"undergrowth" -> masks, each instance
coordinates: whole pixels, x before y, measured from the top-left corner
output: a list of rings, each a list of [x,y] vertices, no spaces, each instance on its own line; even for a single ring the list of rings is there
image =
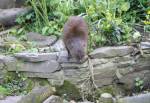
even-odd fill
[[[31,31],[38,32],[42,34],[43,35],[55,35],[59,37],[62,36],[62,29],[64,24],[70,15],[77,15],[81,16],[85,19],[89,26],[90,33],[89,36],[90,36],[89,43],[89,51],[90,51],[98,47],[108,45],[117,45],[126,44],[132,42],[131,39],[133,35],[136,31],[133,29],[133,25],[137,23],[141,23],[145,20],[150,17],[146,17],[150,14],[145,15],[145,14],[149,9],[149,4],[148,0],[140,1],[142,0],[137,0],[137,3],[133,2],[133,0],[41,0],[43,1],[37,0],[27,0],[27,4],[31,6],[33,10],[28,14],[26,15],[22,15],[18,17],[16,21],[22,27],[17,31],[16,35],[20,36],[25,34],[26,32]],[[149,24],[146,24],[145,27],[146,30],[149,30]]]

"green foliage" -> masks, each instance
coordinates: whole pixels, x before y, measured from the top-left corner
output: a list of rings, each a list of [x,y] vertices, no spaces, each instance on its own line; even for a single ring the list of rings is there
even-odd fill
[[[24,49],[25,51],[25,47],[22,45],[18,43],[14,43],[9,45],[11,47],[8,48],[8,52],[12,54],[23,51]]]
[[[5,51],[5,54],[12,54],[23,51],[27,48],[23,45],[24,44],[18,41],[19,40],[13,41],[12,39],[12,41],[8,39],[8,40],[6,39],[8,38],[4,39],[4,43],[5,49],[4,47]],[[28,46],[29,46],[29,45],[28,44]]]
[[[145,11],[146,11],[150,9],[150,1],[148,0],[127,0],[129,1],[131,6],[130,7],[130,8],[127,13],[128,14],[124,14],[124,18],[126,21],[134,23],[134,22],[137,23],[142,22],[140,21],[145,20],[145,14],[146,16]]]
[[[0,94],[5,95],[6,95],[10,94],[8,89],[0,85]]]
[[[136,0],[137,2],[133,0],[41,0],[43,1],[37,0],[27,0],[29,5],[33,8],[33,11],[26,15],[24,15],[20,17],[16,20],[22,27],[21,29],[17,31],[17,35],[23,34],[27,31],[33,31],[38,32],[44,35],[52,35],[61,36],[64,23],[65,23],[69,16],[74,15],[78,15],[83,16],[89,25],[90,32],[89,45],[89,51],[100,46],[111,45],[118,45],[130,42],[130,40],[132,36],[131,34],[133,33],[132,24],[139,22],[141,19],[145,18],[144,10],[148,10],[149,6],[148,7],[149,3],[148,0]]]
[[[148,9],[145,17],[147,18],[142,22],[144,22],[145,26],[144,24],[144,29],[145,31],[149,31],[150,33],[150,8],[149,11]]]
[[[122,17],[123,13],[127,11],[130,7],[130,4],[124,0],[103,0],[96,1],[96,0],[91,3],[91,1],[89,0],[87,1],[90,1],[85,3],[85,8],[87,12],[87,15],[84,17],[87,18],[90,25],[90,39],[91,39],[89,44],[90,46],[90,48],[94,48],[105,45],[114,45],[121,44],[130,40],[132,28],[125,22],[123,21]]]
[[[1,89],[4,94],[5,92],[5,95],[13,95],[26,94],[27,93],[26,89],[26,85],[25,82],[27,78],[21,74],[17,72],[15,73],[9,73],[5,76],[4,81],[5,82],[1,85]]]
[[[141,78],[137,77],[135,80],[135,86],[136,92],[140,92],[143,88],[144,86],[144,82]]]

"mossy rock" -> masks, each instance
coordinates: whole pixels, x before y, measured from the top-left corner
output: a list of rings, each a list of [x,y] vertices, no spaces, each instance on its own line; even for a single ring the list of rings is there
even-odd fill
[[[43,103],[44,100],[47,99],[47,98],[55,93],[55,88],[50,86],[51,85],[47,85],[45,86],[38,86],[34,88],[31,92],[24,96],[23,96],[21,100],[16,103]]]
[[[34,87],[38,86],[42,86],[49,85],[49,83],[47,79],[35,78],[28,78],[27,82],[26,80],[27,87],[28,88],[26,88],[29,93]]]
[[[119,95],[120,92],[123,92],[120,90],[121,89],[114,85],[108,85],[110,86],[105,86],[96,90],[96,93],[95,93],[97,97],[101,97],[99,96],[103,93],[108,93],[114,96]]]
[[[75,101],[81,100],[81,96],[78,88],[73,84],[68,81],[64,81],[64,84],[61,86],[56,86],[56,95],[58,95],[62,97],[67,100],[77,100]]]

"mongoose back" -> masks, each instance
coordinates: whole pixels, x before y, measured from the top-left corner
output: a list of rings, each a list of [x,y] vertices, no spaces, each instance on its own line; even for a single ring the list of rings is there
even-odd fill
[[[71,57],[76,58],[76,59],[79,63],[85,56],[87,52],[87,48],[88,36],[88,27],[86,23],[82,17],[76,16],[71,16],[65,24],[63,30],[63,40],[66,48],[68,52],[68,57],[69,59]]]

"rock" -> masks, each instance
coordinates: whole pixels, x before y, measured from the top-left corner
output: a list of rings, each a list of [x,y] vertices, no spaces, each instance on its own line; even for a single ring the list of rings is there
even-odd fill
[[[41,47],[43,48],[38,48],[38,52],[41,53],[47,53],[51,52],[51,51],[50,47]]]
[[[0,70],[0,85],[4,83],[6,76],[7,71],[5,69],[4,71],[4,67],[3,70]],[[1,94],[1,93],[0,92],[0,94]]]
[[[150,49],[144,49],[146,50],[142,50],[144,54],[150,54]]]
[[[1,0],[0,3],[0,9],[6,9],[10,8],[19,7],[23,6],[23,5],[25,2],[25,0]]]
[[[112,98],[112,95],[108,93],[103,93],[102,95],[101,93],[101,98]]]
[[[0,24],[5,25],[3,26],[8,26],[16,24],[15,23],[15,19],[16,19],[18,15],[23,14],[29,13],[28,12],[32,9],[28,8],[14,8],[10,9],[0,9]]]
[[[22,96],[10,96],[6,97],[4,100],[0,100],[0,103],[17,103],[20,99],[21,101]]]
[[[52,45],[55,41],[56,43],[57,37],[53,35],[51,36],[44,36],[41,34],[36,33],[32,32],[28,32],[30,33],[27,33],[27,39],[30,41],[35,43],[36,45],[36,46],[40,47],[44,47]]]
[[[63,85],[65,79],[64,75],[64,71],[62,70],[60,71],[58,71],[50,75],[53,75],[53,77],[49,77],[48,80],[50,84],[56,86],[56,85],[59,86]]]
[[[141,42],[140,47],[141,45],[141,49],[149,49],[150,51],[150,42]]]
[[[15,0],[16,2],[15,3],[15,7],[18,7],[16,8],[21,7],[25,4],[26,0]]]
[[[15,7],[15,1],[13,0],[0,0],[0,9],[6,9]]]
[[[81,64],[74,62],[68,62],[66,63],[62,63],[61,66],[62,67],[65,69],[76,69],[87,68],[88,66],[88,62],[86,62],[82,64]]]
[[[0,48],[3,48],[4,46],[4,42],[2,38],[0,38]]]
[[[13,57],[9,56],[0,55],[0,63],[2,63],[6,64],[10,62],[15,62],[17,60]]]
[[[50,61],[40,62],[36,63],[26,62],[22,62],[16,61],[18,62],[11,61],[13,62],[7,62],[6,67],[7,65],[7,70],[10,71],[16,71],[16,70],[21,72],[25,72],[38,73],[52,73],[56,71],[60,70],[60,66],[58,62],[54,60],[52,60]]]
[[[87,62],[83,64],[81,64],[65,63],[61,64],[61,66],[63,69],[65,77],[65,79],[69,81],[74,84],[77,84],[83,82],[84,79],[89,77],[89,68],[87,66]]]
[[[42,103],[63,103],[63,101],[60,97],[52,95],[53,96],[51,96]]]
[[[18,41],[16,37],[14,36],[8,35],[10,36],[5,37],[5,41],[11,42],[15,42]]]
[[[32,90],[29,94],[21,98],[21,100],[16,103],[41,103],[47,98],[55,93],[55,88],[48,86],[44,86],[42,87],[37,87]]]
[[[94,67],[99,66],[99,65],[108,63],[110,60],[108,59],[91,59],[92,64]]]
[[[15,56],[17,58],[27,62],[39,62],[51,60],[57,60],[57,53],[16,53]]]
[[[101,87],[111,85],[113,84],[114,78],[110,77],[112,78],[105,78],[94,80],[95,83],[97,87]]]
[[[128,97],[120,98],[117,103],[150,103],[150,93],[146,93],[148,94],[141,94],[137,96]]]
[[[134,69],[139,71],[140,70],[149,70],[150,68],[150,61],[149,63],[150,59],[150,54],[144,54],[144,55],[139,57],[136,61],[136,63],[133,63],[135,64],[131,66],[134,68]]]
[[[0,64],[0,72],[4,67],[4,65],[1,61]]]
[[[133,64],[135,64],[135,61],[131,60],[123,62],[119,62],[118,64],[116,64],[118,68],[127,68],[132,67]]]
[[[52,50],[53,51],[59,52],[62,51],[66,50],[64,44],[62,40],[60,40],[62,39],[58,40],[55,44],[50,47]]]
[[[0,93],[0,101],[5,99],[6,97],[4,94]]]
[[[69,62],[68,59],[68,52],[66,51],[60,51],[59,54],[58,58],[58,62],[61,63]]]
[[[100,103],[113,103],[113,98],[111,94],[107,93],[103,93],[102,95],[101,93],[101,96],[99,100]]]
[[[5,70],[10,68],[16,70],[17,66],[17,61],[14,57],[8,56],[0,55],[0,63],[3,63],[4,65],[4,67],[3,67]]]
[[[87,80],[89,77],[89,69],[87,68],[81,68],[79,69],[64,69],[65,80],[67,80],[74,84],[78,84],[76,85],[81,84],[85,81],[83,80]]]
[[[126,55],[128,56],[118,57],[112,58],[112,61],[113,63],[126,62],[134,60],[133,57],[130,56],[130,55]]]
[[[52,60],[48,61],[35,63],[33,62],[22,62],[17,60],[16,58],[8,56],[0,56],[0,63],[4,63],[5,64],[5,68],[9,71],[16,71],[16,70],[21,72],[25,72],[38,73],[52,73],[61,69],[59,64],[56,60]]]
[[[150,71],[148,70],[144,70],[142,71],[129,73],[125,75],[120,78],[119,79],[119,83],[125,84],[124,85],[124,89],[127,90],[132,90],[132,92],[136,92],[135,81],[136,78],[140,78],[143,82],[143,84],[141,84],[145,87],[143,88],[146,88],[146,86],[150,85],[146,83],[149,83],[150,77]]]
[[[70,102],[64,99],[63,102],[64,103],[70,103]]]
[[[111,78],[115,76],[115,72],[117,69],[117,65],[113,64],[115,63],[110,62],[109,63],[103,64],[99,66],[94,67],[93,70],[94,76],[96,81],[97,80],[105,78]]]
[[[105,47],[99,48],[95,50],[91,53],[90,52],[90,57],[95,59],[98,58],[105,58],[118,57],[127,55],[131,53],[132,51],[133,53],[133,48],[129,46],[119,46],[117,47]]]
[[[29,72],[24,72],[24,75],[28,76],[26,77],[39,78],[48,78],[48,79],[56,81],[59,80],[60,77],[62,82],[63,80],[63,71],[61,70],[56,72],[50,73],[43,73]]]

